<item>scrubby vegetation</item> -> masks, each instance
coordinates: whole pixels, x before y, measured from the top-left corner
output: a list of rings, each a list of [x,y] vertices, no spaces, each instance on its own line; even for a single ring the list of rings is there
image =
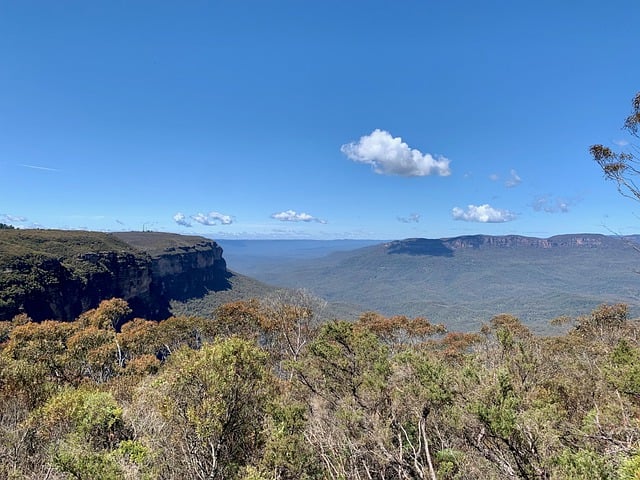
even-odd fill
[[[69,262],[78,261],[78,257],[89,252],[97,252],[106,251],[136,253],[135,249],[111,234],[87,231],[57,230],[40,230],[6,229],[0,237],[0,265],[9,265],[15,260],[30,256],[40,256],[53,259],[63,258]]]
[[[213,242],[201,236],[184,235],[164,232],[157,232],[145,231],[141,232],[133,231],[128,232],[116,232],[108,234],[110,237],[115,238],[125,243],[129,246],[144,252],[152,256],[158,256],[168,252],[183,249],[206,248],[210,246],[206,244]]]
[[[0,323],[0,478],[99,479],[503,479],[640,479],[640,351],[638,323],[629,319],[625,305],[603,305],[584,317],[567,320],[567,334],[551,337],[536,336],[513,315],[497,315],[477,333],[450,333],[424,319],[366,313],[355,322],[319,322],[316,313],[321,304],[303,292],[221,305],[210,318],[174,317],[158,323],[138,318],[115,329],[131,310],[124,300],[110,299],[71,322],[32,322],[25,315]]]

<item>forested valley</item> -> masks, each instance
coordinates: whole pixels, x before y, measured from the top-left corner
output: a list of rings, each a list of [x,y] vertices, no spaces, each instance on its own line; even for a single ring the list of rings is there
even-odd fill
[[[109,299],[70,322],[33,322],[24,314],[0,323],[0,477],[14,479],[474,479],[640,479],[640,353],[638,323],[628,318],[626,305],[602,305],[587,316],[553,320],[564,325],[564,335],[538,337],[514,316],[499,314],[475,333],[449,332],[423,318],[386,317],[369,311],[354,322],[317,320],[324,304],[303,291],[221,305],[210,317],[174,317],[158,322],[136,318],[115,329],[131,311],[124,299]]]

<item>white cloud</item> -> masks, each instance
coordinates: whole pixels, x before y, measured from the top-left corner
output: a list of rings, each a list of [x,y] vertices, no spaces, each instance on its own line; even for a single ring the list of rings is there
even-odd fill
[[[616,139],[612,141],[614,144],[620,147],[624,147],[629,145],[629,141],[622,139]]]
[[[517,174],[516,170],[512,169],[511,168],[509,176],[504,182],[504,184],[507,188],[511,188],[519,185],[522,181],[521,177]],[[500,176],[496,173],[489,174],[489,179],[495,182],[500,180]]]
[[[228,225],[233,223],[232,217],[218,212],[213,211],[207,214],[199,213],[191,216],[191,219],[198,223],[207,226],[220,225]]]
[[[27,221],[27,218],[20,216],[8,214],[0,214],[0,220],[13,224],[14,223],[22,223]]]
[[[505,181],[505,185],[507,188],[511,188],[516,186],[520,184],[522,180],[521,179],[520,177],[514,169],[513,168],[510,172],[510,177]]]
[[[178,212],[173,216],[173,220],[179,225],[187,227],[191,227],[192,226],[190,222],[189,222],[184,214],[180,212]]]
[[[547,195],[535,197],[532,207],[535,211],[543,211],[547,213],[567,213],[569,209],[573,202],[569,200],[560,198],[554,198]]]
[[[490,223],[501,223],[511,221],[516,219],[516,215],[511,211],[493,208],[489,204],[477,205],[468,205],[466,211],[456,206],[452,210],[453,219],[471,222]]]
[[[282,221],[291,222],[315,222],[324,224],[328,223],[326,221],[315,217],[311,215],[304,212],[297,213],[296,211],[292,210],[288,210],[277,213],[272,213],[271,218]]]
[[[405,176],[409,177],[435,175],[446,176],[450,175],[449,160],[441,156],[435,158],[429,153],[424,154],[419,150],[411,148],[399,137],[392,137],[390,133],[384,130],[376,129],[369,135],[362,136],[358,142],[352,142],[341,146],[341,152],[353,161],[372,165],[374,172],[379,174]]]
[[[397,220],[403,223],[419,223],[420,219],[420,215],[416,213],[412,213],[407,217],[397,217]]]

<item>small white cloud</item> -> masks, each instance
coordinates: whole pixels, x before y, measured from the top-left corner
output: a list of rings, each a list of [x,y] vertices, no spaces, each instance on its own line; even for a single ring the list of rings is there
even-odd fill
[[[544,195],[535,198],[533,202],[532,207],[535,211],[543,211],[547,213],[567,213],[569,209],[573,202],[570,200],[559,198],[553,198],[552,196]]]
[[[614,144],[620,147],[624,147],[629,145],[630,143],[629,141],[622,139],[617,139],[613,140],[613,142]]]
[[[0,218],[3,222],[12,223],[10,224],[18,223],[22,223],[27,221],[27,218],[20,216],[8,214],[4,213],[6,214],[0,214]]]
[[[498,181],[500,177],[499,176],[498,174],[494,173],[493,173],[489,175],[489,179],[492,181]]]
[[[296,211],[292,210],[288,210],[277,213],[272,213],[271,218],[282,221],[291,222],[315,222],[323,224],[327,223],[326,221],[315,217],[311,215],[304,212],[297,213]]]
[[[358,142],[352,142],[341,146],[341,152],[353,161],[371,165],[375,173],[379,174],[405,176],[409,177],[435,175],[446,176],[450,175],[449,160],[441,156],[435,158],[430,154],[411,148],[399,137],[394,137],[387,131],[376,129],[371,134],[362,136]]]
[[[220,225],[228,225],[233,223],[232,217],[218,212],[213,211],[207,214],[199,213],[191,216],[191,219],[198,223],[207,226]]]
[[[420,215],[416,213],[412,213],[407,217],[397,217],[397,220],[403,223],[419,223],[420,219]]]
[[[507,188],[511,188],[516,186],[520,184],[522,180],[521,179],[520,177],[514,169],[513,168],[510,172],[510,177],[505,181],[505,185]]]
[[[173,220],[179,225],[187,227],[191,227],[192,226],[190,222],[189,222],[184,214],[180,212],[178,212],[173,216]]]
[[[466,211],[456,206],[452,210],[453,219],[458,220],[471,222],[490,223],[501,223],[511,221],[516,219],[516,215],[511,211],[493,208],[489,204],[477,205],[468,205]]]

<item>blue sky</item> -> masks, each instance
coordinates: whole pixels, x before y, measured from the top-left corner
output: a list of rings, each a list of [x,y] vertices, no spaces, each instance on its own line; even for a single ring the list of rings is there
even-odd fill
[[[22,1],[0,3],[0,222],[26,227],[104,230],[152,230],[209,235],[215,238],[435,238],[477,233],[546,236],[571,232],[640,233],[640,204],[620,196],[587,155],[590,144],[622,145],[633,140],[620,129],[640,86],[638,51],[640,2],[634,1],[319,1]]]

